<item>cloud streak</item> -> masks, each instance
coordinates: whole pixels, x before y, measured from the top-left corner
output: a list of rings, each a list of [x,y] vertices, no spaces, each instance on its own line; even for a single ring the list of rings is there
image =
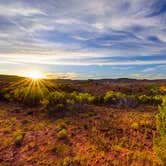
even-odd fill
[[[163,0],[131,0],[104,0],[100,1],[96,0],[88,1],[90,0],[74,0],[62,1],[49,0],[45,1],[41,0],[36,1],[32,0],[12,1],[14,0],[0,0],[0,57],[3,58],[0,63],[6,64],[13,63],[23,63],[27,64],[34,63],[38,64],[65,65],[141,65],[166,64],[166,20],[166,2]],[[150,70],[145,70],[145,72],[150,72]],[[146,57],[145,59],[141,57]]]

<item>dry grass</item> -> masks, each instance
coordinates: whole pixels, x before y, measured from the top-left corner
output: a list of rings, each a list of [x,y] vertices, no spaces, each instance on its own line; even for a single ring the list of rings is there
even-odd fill
[[[39,113],[35,115],[28,115],[29,109],[18,107],[21,111],[18,113],[14,113],[13,110],[16,106],[1,103],[0,110],[1,108],[0,119],[1,126],[0,133],[0,163],[7,163],[10,165],[20,165],[18,164],[26,165],[30,164],[41,165],[63,165],[67,164],[76,165],[114,165],[144,165],[142,164],[151,165],[157,162],[153,150],[153,141],[157,134],[154,121],[155,111],[150,111],[144,112],[137,110],[124,110],[112,108],[98,107],[92,106],[91,111],[93,108],[93,113],[86,112],[77,114],[72,113],[60,118],[51,121]]]

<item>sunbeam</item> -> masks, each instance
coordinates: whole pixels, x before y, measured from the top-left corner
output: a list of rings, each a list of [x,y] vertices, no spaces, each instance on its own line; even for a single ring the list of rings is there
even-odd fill
[[[32,71],[27,73],[26,72],[25,77],[27,77],[35,80],[39,79],[44,78],[44,75],[39,71]]]

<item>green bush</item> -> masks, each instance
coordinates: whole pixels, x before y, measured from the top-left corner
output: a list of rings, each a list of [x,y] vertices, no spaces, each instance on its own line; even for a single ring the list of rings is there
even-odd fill
[[[21,144],[24,138],[25,134],[25,132],[18,130],[17,132],[16,130],[13,134],[15,141],[15,145],[17,146],[21,146]]]
[[[166,134],[165,136],[161,136],[155,140],[154,145],[154,149],[156,154],[159,158],[163,164],[164,165],[166,165]]]
[[[156,95],[152,97],[152,104],[157,105],[161,105],[162,103],[162,99],[163,97],[159,95]]]
[[[73,162],[74,163],[72,159],[69,158],[71,157],[65,157],[65,158],[58,161],[57,165],[60,166],[73,166]]]
[[[159,133],[159,138],[158,138],[155,140],[154,149],[157,155],[161,160],[163,163],[163,165],[166,165],[166,97],[165,97],[162,104],[159,108],[159,113],[156,115],[156,119],[157,129]]]
[[[135,95],[129,94],[127,94],[119,92],[109,91],[102,95],[94,95],[89,93],[77,92],[73,92],[74,89],[70,88],[68,91],[67,89],[71,86],[67,85],[60,85],[60,84],[56,86],[50,85],[46,85],[35,83],[31,83],[27,82],[25,85],[18,87],[14,87],[12,86],[8,88],[4,88],[0,89],[0,99],[9,101],[22,103],[31,106],[39,106],[42,110],[47,109],[51,114],[57,111],[66,110],[78,110],[83,109],[83,105],[91,104],[100,105],[115,105],[118,107],[123,107],[121,108],[128,107],[134,107],[138,104],[146,104],[157,105],[161,104],[162,100],[162,96],[161,95],[157,95],[154,93],[147,95],[133,94]],[[63,91],[65,88],[65,92]]]
[[[71,102],[69,102],[68,97],[69,99],[69,95],[67,95],[67,94],[63,92],[55,91],[56,92],[52,92],[48,95],[47,100],[46,98],[44,102],[44,99],[42,103],[43,105],[42,107],[46,109],[47,113],[51,116],[54,116],[54,114],[60,111],[64,111],[68,110],[69,107],[67,106],[71,104]]]
[[[93,104],[98,105],[103,105],[104,103],[104,96],[102,95],[95,95],[94,97]]]
[[[116,104],[118,100],[118,99],[114,92],[113,91],[109,91],[105,94],[104,99],[104,103],[107,104]]]
[[[48,97],[49,103],[51,105],[62,104],[66,104],[66,99],[67,97],[65,93],[64,92],[54,91],[56,92],[51,92]]]
[[[157,124],[157,128],[159,132],[159,133],[161,136],[165,136],[166,134],[166,96],[163,100],[163,102],[161,106],[159,106],[159,112],[156,116]]]
[[[138,98],[139,102],[142,104],[147,104],[151,102],[151,97],[146,95],[140,95]]]
[[[64,129],[60,130],[57,134],[57,136],[59,139],[63,139],[68,138],[68,134],[66,129]]]
[[[162,103],[162,96],[158,95],[153,96],[141,95],[139,97],[138,95],[138,100],[140,104],[147,104],[158,105]]]
[[[0,99],[4,99],[4,96],[6,92],[7,94],[6,89],[0,89]]]
[[[91,102],[92,104],[95,98],[94,96],[88,93],[81,93],[73,92],[71,95],[73,99],[80,103],[89,103],[90,104]]]
[[[39,105],[41,100],[43,100],[44,96],[46,96],[46,92],[47,92],[45,88],[39,88],[35,86],[31,87],[28,86],[24,87],[16,88],[5,90],[4,91],[6,92],[1,92],[1,96],[3,93],[3,98],[7,100],[7,101],[11,101],[20,102],[24,104],[31,105],[29,106],[34,106]]]

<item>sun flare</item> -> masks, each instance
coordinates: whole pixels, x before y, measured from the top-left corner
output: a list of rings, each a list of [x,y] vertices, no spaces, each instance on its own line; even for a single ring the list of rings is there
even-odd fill
[[[26,77],[36,80],[40,79],[44,77],[42,73],[38,71],[33,71],[28,73],[27,72]]]

